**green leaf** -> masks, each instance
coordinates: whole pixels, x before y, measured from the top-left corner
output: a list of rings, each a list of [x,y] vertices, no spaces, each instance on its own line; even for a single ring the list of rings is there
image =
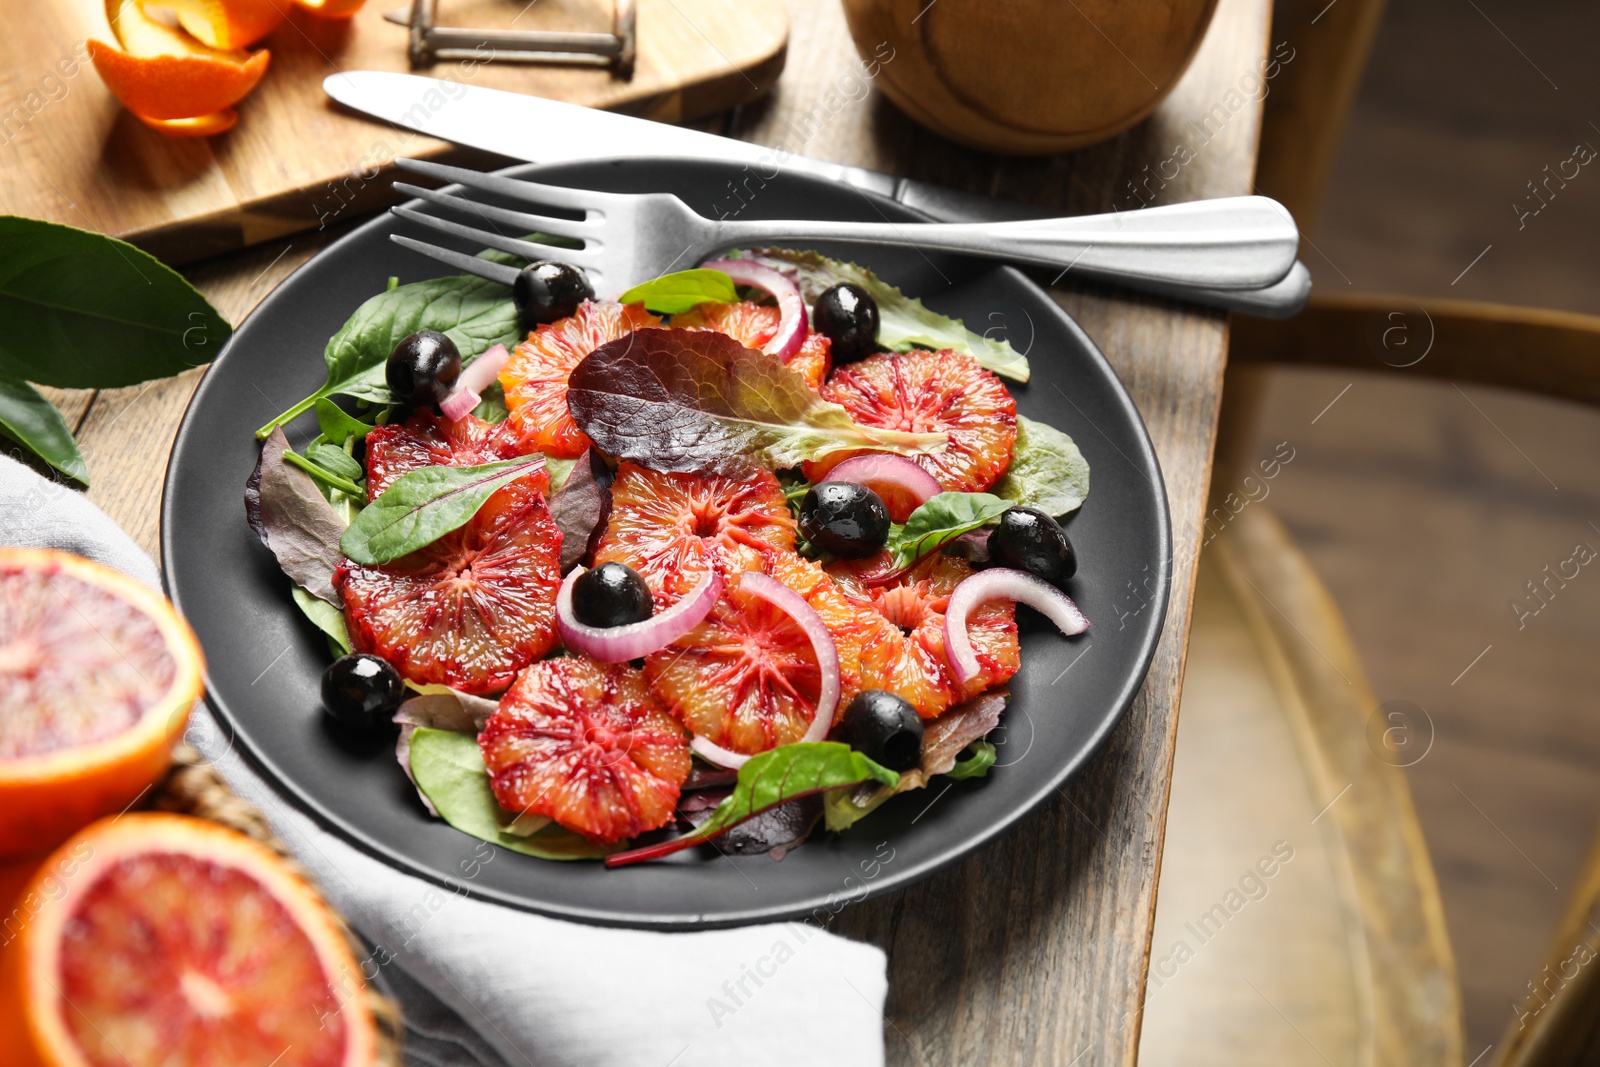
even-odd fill
[[[842,832],[875,810],[896,794],[896,790],[871,783],[863,785],[849,786],[831,790],[824,794],[824,825],[830,832]]]
[[[355,418],[326,398],[319,398],[315,404],[316,415],[322,435],[338,446],[343,446],[350,438],[361,439],[375,427]]]
[[[738,297],[733,281],[726,273],[711,269],[698,268],[665,275],[633,287],[617,298],[622,304],[643,303],[647,310],[661,314],[679,314],[705,303],[726,304],[736,302]]]
[[[920,505],[908,518],[904,525],[892,528],[888,544],[896,568],[907,567],[961,535],[991,523],[1012,506],[1012,502],[988,493],[941,492]]]
[[[285,450],[282,455],[283,461],[308,474],[323,486],[335,489],[349,497],[359,498],[365,495],[364,490],[359,486],[315,463],[303,456],[290,450]],[[328,496],[325,490],[322,495]]]
[[[394,401],[385,382],[386,360],[398,343],[421,328],[443,331],[455,342],[466,364],[494,344],[514,345],[523,335],[508,286],[470,275],[459,275],[402,285],[373,297],[363,303],[328,343],[324,355],[328,377],[321,388],[256,432],[262,438],[275,426],[291,420],[323,398],[341,394],[382,404]]]
[[[339,608],[295,585],[291,590],[293,600],[305,616],[326,635],[340,654],[349,654],[352,649],[343,613]]]
[[[570,476],[578,460],[546,456],[545,461],[550,481],[550,485],[552,493],[562,488]]]
[[[516,814],[504,811],[495,799],[477,741],[473,734],[421,728],[413,732],[410,742],[410,764],[415,783],[450,826],[472,836],[510,850],[544,859],[559,860],[597,859],[612,851],[554,823],[531,835],[523,837],[505,830]]]
[[[899,782],[899,775],[839,742],[801,742],[772,749],[751,758],[741,767],[732,793],[720,803],[708,820],[692,832],[669,841],[608,857],[606,866],[617,866],[658,858],[711,839],[766,810],[808,795],[874,780],[892,788]]]
[[[496,381],[486,388],[480,395],[480,402],[471,414],[477,418],[490,423],[499,423],[505,421],[509,414],[501,385]]]
[[[26,382],[0,377],[0,432],[30,451],[55,469],[85,486],[89,485],[89,473],[69,428],[54,405]]]
[[[879,308],[878,344],[897,351],[914,346],[937,349],[950,349],[972,355],[981,365],[999,375],[1021,382],[1029,381],[1029,362],[1003,338],[992,338],[969,331],[960,320],[938,314],[856,264],[830,259],[812,251],[767,248],[733,254],[747,256],[795,277],[809,306],[831,285],[847,282],[861,286],[872,295]]]
[[[113,388],[173,375],[211,361],[232,332],[228,323],[181,275],[132,245],[101,234],[49,222],[13,216],[0,216],[0,375],[62,388]]]
[[[949,777],[958,780],[984,778],[997,759],[997,751],[994,744],[983,739],[972,743],[967,750],[971,753],[967,759],[956,761],[953,767],[944,773]]]
[[[542,455],[534,454],[493,463],[464,467],[432,466],[410,471],[394,481],[378,498],[365,507],[341,537],[340,548],[348,558],[361,565],[384,564],[425,546],[467,523],[494,492],[541,467],[544,461]]]
[[[1018,434],[1011,465],[1006,473],[993,488],[995,494],[1013,503],[1037,508],[1055,517],[1067,514],[1081,506],[1089,493],[1090,475],[1087,461],[1069,436],[1051,426],[1018,415]]]
[[[324,470],[353,484],[358,482],[366,475],[361,464],[341,448],[327,442],[317,442],[307,448],[305,457]]]

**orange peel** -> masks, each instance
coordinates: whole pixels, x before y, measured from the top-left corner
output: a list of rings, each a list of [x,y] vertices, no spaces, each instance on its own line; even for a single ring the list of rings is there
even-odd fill
[[[287,11],[287,0],[158,0],[160,6],[171,9],[184,30],[211,49],[230,50],[241,48],[261,40],[283,20]]]
[[[364,6],[365,0],[293,0],[298,6],[317,16],[332,19],[349,19]]]

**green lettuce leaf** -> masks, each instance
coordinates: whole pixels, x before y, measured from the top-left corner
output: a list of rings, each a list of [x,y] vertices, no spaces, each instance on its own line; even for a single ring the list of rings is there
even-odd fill
[[[538,453],[493,463],[462,467],[430,466],[405,473],[360,512],[341,537],[340,547],[346,557],[361,565],[381,565],[421,548],[466,524],[494,492],[541,467],[545,459]]]
[[[1070,513],[1082,505],[1089,492],[1090,474],[1087,462],[1071,438],[1066,434],[1048,425],[1019,415],[1017,439],[1012,462],[1005,475],[992,487],[994,494],[1012,503],[1037,508],[1055,517]]]
[[[697,268],[665,275],[633,287],[617,298],[619,302],[625,304],[642,303],[649,311],[661,314],[679,314],[705,303],[728,304],[739,299],[732,279],[725,272],[703,268]]]
[[[349,654],[352,649],[343,613],[341,609],[295,585],[291,590],[293,600],[307,618],[325,634],[338,655]]]

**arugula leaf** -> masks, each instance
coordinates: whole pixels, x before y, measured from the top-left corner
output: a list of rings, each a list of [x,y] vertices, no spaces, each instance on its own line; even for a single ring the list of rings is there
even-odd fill
[[[815,252],[773,248],[761,249],[731,253],[749,257],[795,278],[809,306],[830,286],[847,281],[862,287],[872,295],[879,308],[878,343],[888,349],[903,350],[912,346],[953,350],[969,354],[983,366],[997,374],[1021,382],[1029,381],[1029,362],[1006,341],[971,332],[960,321],[937,313],[880,279],[869,270],[852,263],[827,258]]]
[[[577,834],[553,823],[528,837],[506,831],[514,816],[500,807],[493,794],[477,741],[473,733],[418,728],[410,735],[410,767],[414,781],[447,824],[460,831],[504,848],[539,858],[562,861],[599,858],[614,850],[591,843]]]
[[[893,527],[887,546],[892,554],[895,569],[907,567],[959,536],[993,522],[1012,506],[1012,502],[988,493],[947,492],[937,494],[921,505],[910,515],[904,525]]]
[[[291,589],[292,598],[305,616],[326,635],[338,655],[349,654],[352,649],[343,613],[341,609],[315,596],[296,584]]]
[[[855,424],[843,407],[822,400],[795,370],[718,332],[643,328],[598,348],[579,363],[568,378],[568,406],[578,426],[606,453],[666,472],[706,471],[729,476],[746,476],[758,467],[785,468],[844,449],[862,448],[909,454],[943,448],[945,435],[904,433]]]
[[[429,466],[403,474],[357,516],[339,542],[344,555],[360,565],[384,564],[425,546],[466,524],[495,491],[538,469],[545,462],[540,454],[473,466]]]
[[[182,276],[142,250],[106,235],[34,219],[0,215],[0,376],[67,388],[113,388],[174,375],[211,361],[232,332],[229,324]]]
[[[964,780],[986,777],[989,770],[997,761],[997,750],[993,743],[983,740],[971,742],[968,748],[970,755],[966,760],[957,760],[949,771],[945,772],[947,777],[958,780]]]
[[[654,859],[708,841],[744,821],[776,806],[817,793],[872,781],[894,788],[901,776],[839,742],[801,742],[773,749],[750,758],[740,769],[733,792],[719,804],[709,819],[690,833],[671,840],[607,857],[606,866],[613,867]]]
[[[679,314],[705,303],[728,304],[739,299],[732,279],[725,272],[704,268],[698,268],[668,274],[633,287],[617,298],[622,304],[643,303],[647,310],[661,314]]]
[[[993,488],[995,494],[1013,503],[1037,508],[1056,518],[1080,508],[1089,493],[1090,475],[1087,461],[1069,436],[1051,426],[1019,415],[1017,439],[1010,468]]]
[[[321,433],[335,445],[343,446],[349,438],[361,439],[375,427],[350,415],[327,398],[318,398],[315,403],[315,411]]]
[[[54,405],[29,384],[0,377],[0,433],[27,449],[54,468],[84,486],[89,486],[88,470],[73,438],[71,431]]]
[[[386,360],[400,340],[422,328],[444,331],[456,344],[466,364],[494,344],[513,345],[523,337],[517,311],[506,285],[469,275],[458,275],[397,286],[365,301],[328,343],[324,355],[328,375],[324,386],[258,430],[257,437],[265,437],[276,426],[291,420],[327,396],[345,395],[385,405],[393,401],[385,380]]]

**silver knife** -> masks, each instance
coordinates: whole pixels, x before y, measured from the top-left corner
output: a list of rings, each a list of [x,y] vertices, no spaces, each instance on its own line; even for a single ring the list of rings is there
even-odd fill
[[[417,75],[374,71],[349,71],[327,76],[322,85],[328,96],[344,106],[428,136],[530,162],[549,163],[623,157],[685,157],[720,160],[745,166],[757,188],[779,170],[799,172],[885,196],[940,221],[1001,221],[1042,217],[1040,210],[996,198],[967,193],[859,167],[824,161],[749,142],[554,100]],[[1193,302],[1268,318],[1287,318],[1299,312],[1310,293],[1310,276],[1303,263],[1298,262],[1278,284],[1259,290],[1192,289],[1117,279],[1118,284]],[[730,183],[729,202],[737,209],[737,187]],[[1077,274],[1093,277],[1094,271],[1077,267]]]

